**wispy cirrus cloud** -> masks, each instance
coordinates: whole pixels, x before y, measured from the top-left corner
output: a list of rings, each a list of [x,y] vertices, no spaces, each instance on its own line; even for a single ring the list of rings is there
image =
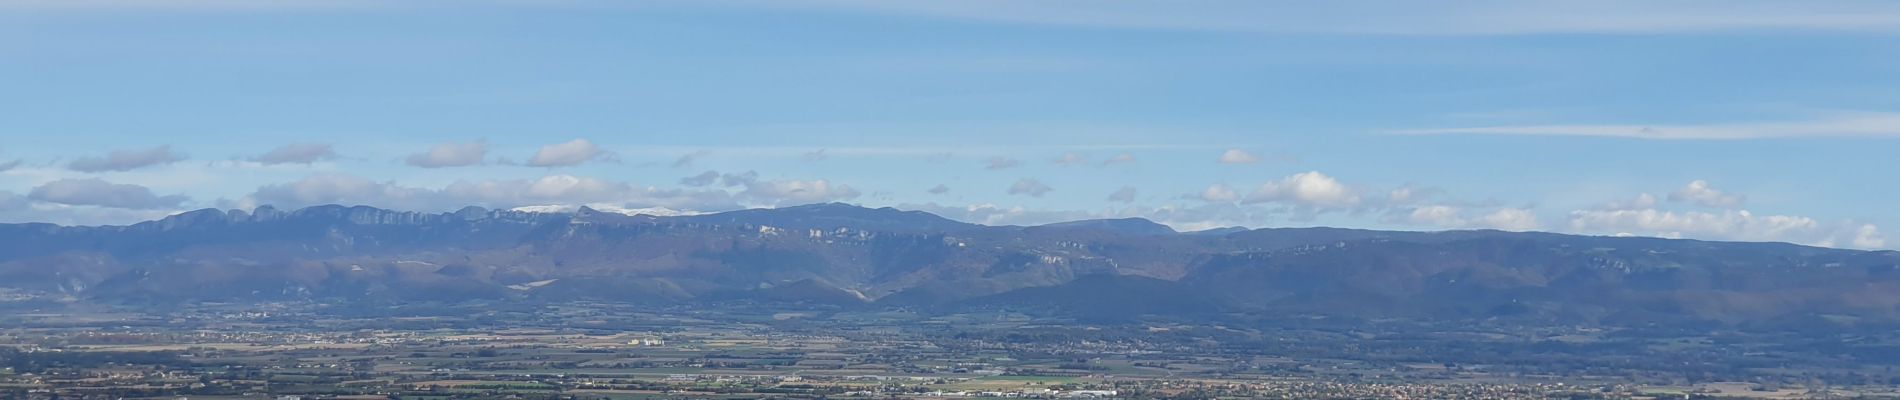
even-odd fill
[[[996,156],[998,157],[992,157],[985,161],[985,169],[996,170],[1014,168],[1022,165],[1021,160],[1008,157]]]
[[[1573,124],[1494,126],[1393,130],[1385,133],[1401,135],[1506,135],[1529,136],[1587,136],[1669,140],[1731,140],[1800,137],[1900,138],[1900,113],[1849,113],[1795,121],[1692,124]]]

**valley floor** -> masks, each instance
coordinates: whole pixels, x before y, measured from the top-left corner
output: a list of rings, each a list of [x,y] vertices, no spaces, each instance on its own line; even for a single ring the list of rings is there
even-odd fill
[[[1556,398],[1900,398],[1892,368],[1877,362],[1830,362],[1828,358],[1723,336],[1627,337],[1633,333],[1582,328],[1420,327],[1313,325],[1245,328],[1162,323],[1090,324],[1006,312],[929,315],[907,310],[861,310],[745,305],[716,308],[655,308],[589,303],[525,305],[459,304],[374,308],[285,303],[260,305],[200,304],[162,310],[68,304],[39,310],[15,309],[0,313],[0,397],[25,399],[124,398],[418,398],[648,399],[653,398],[1251,398],[1529,399]]]

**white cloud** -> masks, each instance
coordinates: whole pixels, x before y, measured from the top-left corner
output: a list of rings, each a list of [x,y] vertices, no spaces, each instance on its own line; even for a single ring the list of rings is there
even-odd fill
[[[1414,208],[1405,215],[1404,221],[1411,224],[1431,226],[1450,229],[1494,229],[1510,231],[1531,231],[1541,229],[1542,225],[1535,213],[1528,209],[1516,208],[1501,208],[1473,217],[1466,217],[1466,211],[1457,207],[1442,205],[1429,205]]]
[[[1260,226],[1269,222],[1276,213],[1231,203],[1209,203],[1200,205],[1183,207],[1174,205],[1165,205],[1157,207],[1137,207],[1121,210],[1113,215],[1117,217],[1141,217],[1170,226],[1178,231],[1196,231],[1215,228],[1237,226]]]
[[[1269,202],[1284,203],[1298,206],[1325,209],[1337,209],[1348,208],[1358,205],[1361,199],[1354,190],[1331,177],[1315,171],[1310,171],[1289,176],[1279,181],[1262,184],[1246,196],[1243,202],[1248,204]]]
[[[1466,221],[1459,214],[1459,210],[1455,207],[1436,205],[1432,206],[1423,206],[1415,208],[1407,215],[1406,221],[1413,224],[1452,228],[1462,227]]]
[[[1666,197],[1671,203],[1690,203],[1720,211],[1688,211],[1666,210],[1656,196],[1644,192],[1629,200],[1610,202],[1598,208],[1572,211],[1569,217],[1569,231],[1574,233],[1738,241],[1786,242],[1827,247],[1881,248],[1886,244],[1876,225],[1851,221],[1824,222],[1810,217],[1794,215],[1761,215],[1737,207],[1744,203],[1744,196],[1722,192],[1704,180],[1694,180]]]
[[[569,175],[553,175],[536,179],[524,192],[525,197],[556,199],[579,197],[611,197],[626,190],[630,185],[622,183],[612,183],[592,178],[582,178]]]
[[[526,165],[536,167],[553,167],[578,165],[599,158],[608,154],[589,140],[582,138],[578,138],[571,141],[544,146],[531,156]]]
[[[1472,226],[1512,231],[1529,231],[1541,229],[1541,224],[1535,214],[1526,209],[1512,208],[1503,208],[1481,216],[1472,221]]]
[[[1803,243],[1815,243],[1822,239],[1822,225],[1817,221],[1808,217],[1777,215],[1759,216],[1745,210],[1730,210],[1718,212],[1678,212],[1650,209],[1637,210],[1578,210],[1572,212],[1570,222],[1572,231],[1588,233],[1632,233],[1642,235],[1669,237],[1688,237],[1723,240],[1762,241],[1787,241]]]
[[[1199,193],[1197,197],[1198,199],[1209,202],[1232,202],[1239,200],[1239,195],[1232,188],[1225,184],[1220,184],[1216,183],[1209,186]]]
[[[1886,243],[1885,238],[1879,231],[1878,227],[1872,224],[1863,224],[1859,227],[1854,229],[1854,236],[1850,243],[1855,247],[1862,248],[1871,249],[1886,248]]]
[[[251,158],[252,161],[265,165],[294,164],[307,164],[334,159],[338,156],[330,144],[308,143],[286,145],[273,149],[259,156]]]
[[[1017,167],[1021,165],[1021,161],[1016,159],[998,156],[987,159],[985,163],[985,168],[991,170],[997,170]]]
[[[83,157],[76,159],[67,165],[70,170],[82,172],[102,172],[125,171],[151,166],[168,164],[184,160],[186,156],[172,151],[170,145],[161,145],[149,149],[131,150],[116,150],[109,152],[106,156]]]
[[[739,193],[740,197],[764,204],[782,206],[847,200],[859,197],[861,193],[849,185],[833,183],[827,180],[775,180],[746,182],[744,190]]]
[[[1079,165],[1087,163],[1087,157],[1079,153],[1069,152],[1051,161],[1056,165],[1065,166]]]
[[[1018,206],[1008,207],[991,204],[974,204],[962,206],[941,205],[933,202],[920,204],[900,204],[896,208],[928,212],[954,220],[987,225],[1036,225],[1085,219],[1098,218],[1096,214],[1083,211],[1063,210],[1046,211],[1042,210],[1031,210]]]
[[[289,183],[262,186],[251,195],[249,205],[271,205],[283,207],[297,207],[328,204],[363,205],[410,210],[437,211],[452,209],[460,206],[437,203],[436,192],[429,189],[406,187],[390,182],[378,182],[350,175],[334,174],[312,175]]]
[[[1028,178],[1022,178],[1013,183],[1007,191],[1007,194],[1014,195],[1027,195],[1033,197],[1040,197],[1053,190],[1049,186],[1037,180]]]
[[[1101,164],[1105,166],[1112,165],[1131,164],[1137,161],[1136,160],[1135,156],[1129,153],[1121,153],[1109,158]]]
[[[802,157],[805,161],[815,162],[824,160],[828,158],[827,149],[818,149],[803,154]]]
[[[1107,197],[1107,201],[1125,203],[1133,203],[1136,199],[1138,192],[1136,188],[1132,186],[1124,186],[1112,193]]]
[[[952,190],[947,186],[943,184],[939,184],[931,188],[926,191],[928,193],[938,195],[944,194]]]
[[[1409,203],[1416,199],[1420,193],[1413,187],[1408,186],[1395,189],[1388,192],[1387,199],[1387,203],[1392,204],[1404,204]]]
[[[1228,149],[1219,156],[1217,161],[1222,164],[1251,164],[1259,162],[1260,158],[1250,153],[1240,149]]]
[[[48,182],[32,189],[26,197],[35,201],[72,205],[146,210],[159,209],[174,209],[190,199],[181,195],[158,196],[147,187],[130,184],[117,184],[94,178],[86,179],[64,179]]]
[[[0,192],[0,223],[34,222],[49,223],[71,226],[94,225],[121,225],[158,219],[179,211],[174,209],[133,209],[90,206],[81,206],[44,202],[27,202],[23,200],[11,208],[5,207],[5,193]]]
[[[1668,195],[1669,201],[1681,202],[1685,201],[1712,208],[1730,208],[1742,205],[1744,197],[1725,193],[1712,187],[1708,182],[1701,180],[1696,180],[1687,184],[1682,188]]]
[[[1660,203],[1655,196],[1648,193],[1641,193],[1631,199],[1623,201],[1611,201],[1600,208],[1607,210],[1638,210],[1655,208]]]
[[[552,175],[529,180],[457,181],[441,191],[457,199],[479,199],[500,207],[505,204],[522,205],[609,203],[631,208],[662,207],[679,210],[712,211],[736,208],[729,194],[718,190],[683,190],[636,186],[629,183],[566,175]]]
[[[1444,135],[1448,134],[1558,136],[1596,136],[1644,139],[1727,140],[1790,137],[1900,137],[1900,113],[1844,113],[1803,121],[1780,122],[1722,123],[1684,125],[1678,124],[1622,125],[1537,125],[1418,129],[1392,131],[1388,133],[1407,135]]]
[[[757,171],[748,171],[743,173],[727,173],[718,175],[718,181],[725,187],[742,187],[734,197],[754,205],[775,207],[824,202],[844,201],[860,197],[862,193],[849,185],[837,183],[822,179],[812,180],[760,180]],[[696,183],[703,181],[710,183],[710,179],[702,179],[713,172],[709,171],[691,178]]]
[[[1420,186],[1413,184],[1407,184],[1400,187],[1388,191],[1385,198],[1379,203],[1386,206],[1394,206],[1412,204],[1419,204],[1443,193],[1442,189]]]
[[[426,168],[458,167],[482,164],[486,157],[488,150],[486,140],[477,140],[469,143],[445,143],[436,145],[424,152],[410,155],[405,160],[408,165]]]

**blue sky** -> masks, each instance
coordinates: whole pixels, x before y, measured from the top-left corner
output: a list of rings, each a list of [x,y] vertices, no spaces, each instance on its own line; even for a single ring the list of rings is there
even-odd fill
[[[1895,248],[1880,229],[1898,225],[1893,155],[1900,149],[1900,2],[1586,2],[956,1],[474,1],[0,0],[0,205],[0,221],[119,225],[191,209],[348,203],[433,211],[463,207],[594,206],[700,212],[832,201],[923,210],[990,224],[1029,224],[1084,218],[1145,216],[1183,229],[1317,225],[1420,230],[1487,228],[1788,242],[1859,248]]]

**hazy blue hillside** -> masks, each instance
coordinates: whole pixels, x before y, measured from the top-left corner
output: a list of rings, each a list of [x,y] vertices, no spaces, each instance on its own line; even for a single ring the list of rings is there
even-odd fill
[[[290,211],[261,208],[252,212],[204,210],[128,226],[68,227],[43,224],[0,225],[0,286],[67,295],[78,301],[137,302],[312,299],[341,300],[600,300],[670,303],[750,301],[822,304],[854,307],[1017,308],[1111,321],[1160,316],[1176,318],[1242,318],[1267,315],[1310,314],[1362,317],[1508,318],[1571,323],[1635,324],[1667,319],[1739,323],[1824,315],[1887,320],[1900,317],[1900,253],[1841,250],[1776,243],[1744,243],[1484,231],[1402,232],[1317,228],[1264,229],[1182,233],[1142,219],[1090,220],[1030,227],[969,225],[922,212],[864,208],[836,203],[680,217],[629,216],[583,209],[573,213],[530,213],[472,208],[441,214],[402,212],[365,207],[322,206]]]

